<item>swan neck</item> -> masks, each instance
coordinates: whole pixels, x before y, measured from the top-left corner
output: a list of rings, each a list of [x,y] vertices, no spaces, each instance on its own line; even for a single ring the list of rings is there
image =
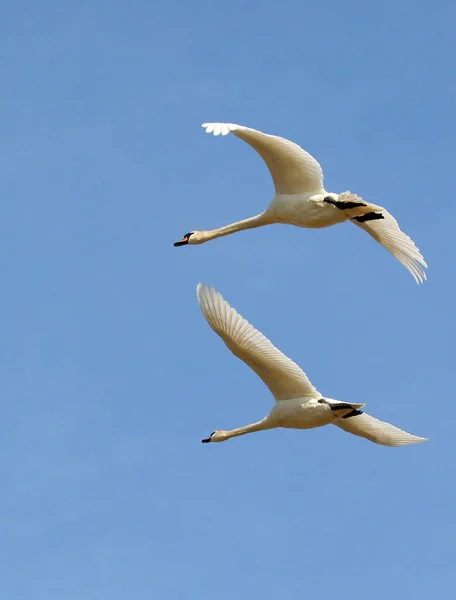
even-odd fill
[[[254,423],[228,431],[226,431],[225,438],[226,439],[239,436],[258,431],[269,429],[275,427],[269,422],[268,418],[266,418]]]
[[[260,214],[234,223],[233,223],[217,229],[211,230],[206,232],[206,241],[231,234],[240,231],[255,228],[272,223],[267,218],[264,212]]]

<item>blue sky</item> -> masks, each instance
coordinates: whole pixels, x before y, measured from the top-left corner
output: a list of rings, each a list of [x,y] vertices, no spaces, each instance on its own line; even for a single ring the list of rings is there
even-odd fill
[[[454,181],[455,142],[454,5],[449,2],[313,2],[123,2],[94,0],[69,3],[27,1],[5,4],[0,10],[0,190],[2,199],[0,380],[2,403],[0,455],[1,597],[17,600],[181,599],[284,598],[452,598],[455,586],[454,369],[455,362]],[[328,191],[350,190],[389,209],[421,249],[429,265],[429,280],[419,288],[405,268],[365,233],[347,224],[315,232],[279,225],[241,233],[200,246],[176,249],[171,244],[188,230],[212,228],[259,213],[272,198],[273,186],[259,157],[239,139],[207,137],[200,126],[203,121],[232,121],[288,137],[307,148],[322,164]],[[215,285],[238,310],[301,366],[324,395],[367,404],[371,414],[430,439],[425,445],[387,449],[329,427],[306,432],[278,430],[242,437],[223,444],[203,445],[199,441],[216,428],[233,428],[263,417],[273,400],[259,379],[229,353],[201,316],[194,293],[198,281]]]

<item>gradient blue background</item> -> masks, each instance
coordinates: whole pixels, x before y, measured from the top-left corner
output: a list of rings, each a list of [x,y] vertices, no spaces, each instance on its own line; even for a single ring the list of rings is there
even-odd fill
[[[255,598],[454,599],[455,577],[455,370],[454,179],[455,143],[454,4],[447,2],[283,2],[85,1],[70,3],[28,1],[4,4],[0,12],[0,103],[1,283],[0,592],[8,600]],[[269,175],[260,158],[239,139],[207,137],[200,126],[203,121],[232,121],[288,137],[306,147],[323,165],[328,191],[350,190],[387,207],[418,244],[429,264],[429,281],[419,288],[404,267],[362,231],[348,224],[315,232],[280,225],[245,232],[198,247],[173,248],[172,243],[190,229],[209,229],[259,213],[274,194]],[[238,310],[304,368],[317,387],[328,396],[367,404],[369,412],[430,440],[427,444],[398,449],[380,447],[331,427],[306,432],[275,430],[205,447],[199,441],[216,428],[233,428],[265,416],[273,399],[258,378],[230,354],[203,319],[194,294],[197,281],[215,285]]]

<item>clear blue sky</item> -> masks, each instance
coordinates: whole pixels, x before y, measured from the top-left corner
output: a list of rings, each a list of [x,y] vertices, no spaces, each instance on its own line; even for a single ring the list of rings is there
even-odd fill
[[[86,0],[70,3],[31,0],[4,4],[0,12],[0,102],[1,282],[0,590],[2,598],[13,600],[78,600],[248,598],[451,599],[455,590],[455,370],[454,174],[455,148],[454,5],[449,2],[302,2],[116,1]],[[318,231],[278,226],[241,233],[200,246],[176,249],[171,244],[189,230],[214,228],[261,212],[274,193],[268,172],[257,155],[238,139],[207,137],[200,126],[203,121],[232,121],[289,137],[313,153],[323,166],[328,191],[350,190],[389,209],[421,249],[429,265],[429,281],[419,288],[405,268],[365,233],[348,224]],[[261,381],[229,352],[207,325],[196,304],[196,282],[214,284],[237,309],[301,366],[324,395],[367,404],[370,413],[429,439],[428,444],[396,449],[383,448],[330,427],[305,432],[280,430],[255,434],[221,444],[203,445],[199,441],[217,428],[233,428],[263,417],[273,400]]]

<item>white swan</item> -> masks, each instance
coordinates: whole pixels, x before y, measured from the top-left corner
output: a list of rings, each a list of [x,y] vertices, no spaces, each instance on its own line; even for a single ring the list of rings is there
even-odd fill
[[[261,156],[269,169],[275,188],[275,195],[267,209],[259,215],[210,231],[191,231],[173,246],[180,246],[188,244],[198,244],[242,230],[275,223],[285,223],[307,228],[322,228],[349,220],[366,231],[396,257],[410,272],[419,284],[427,278],[424,269],[427,265],[414,243],[400,228],[393,216],[383,207],[369,203],[348,191],[341,194],[327,193],[323,186],[323,174],[320,164],[308,153],[296,144],[286,139],[243,126],[229,123],[203,123],[207,133],[226,135],[231,132],[252,146]]]
[[[360,410],[365,404],[346,403],[322,396],[311,383],[300,367],[282,353],[262,334],[232,308],[214,288],[209,288],[200,283],[197,287],[197,295],[202,311],[210,326],[223,340],[232,353],[245,362],[263,381],[271,391],[276,401],[270,413],[261,421],[229,431],[217,430],[201,442],[221,442],[233,437],[257,431],[280,427],[302,429],[314,428],[332,423],[348,432],[386,446],[399,446],[423,442],[427,439],[412,435],[392,425],[373,418]]]

